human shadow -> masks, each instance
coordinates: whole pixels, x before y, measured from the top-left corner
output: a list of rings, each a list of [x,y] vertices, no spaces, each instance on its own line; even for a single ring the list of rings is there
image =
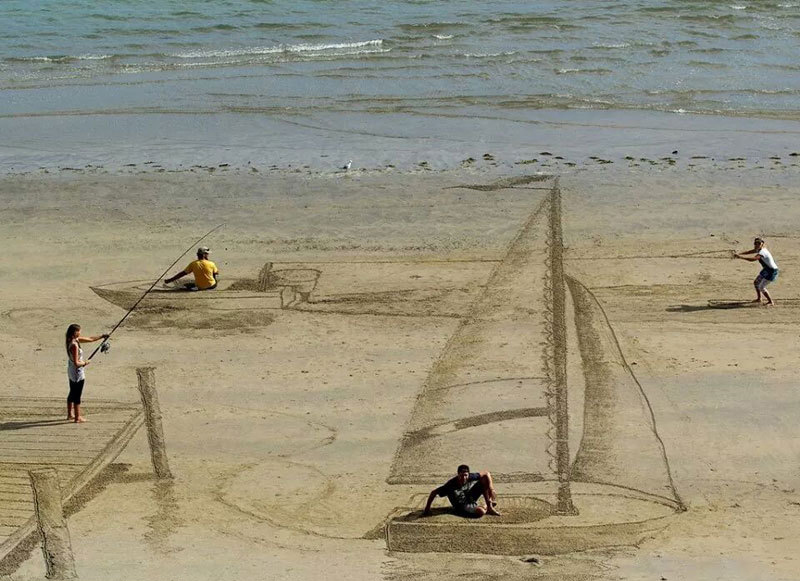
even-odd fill
[[[707,305],[673,305],[666,308],[666,312],[695,312],[713,310],[722,310],[733,309],[750,308],[759,306],[758,304],[751,301],[709,301]]]
[[[450,507],[433,507],[428,515],[425,515],[422,509],[412,511],[404,515],[398,517],[394,520],[409,522],[421,520],[427,520],[433,517],[441,515],[452,515],[467,519],[475,519],[480,517],[477,515],[461,513]]]
[[[36,420],[22,421],[12,421],[0,423],[0,431],[18,430],[36,427],[44,427],[61,425],[70,421],[65,418],[59,419]]]

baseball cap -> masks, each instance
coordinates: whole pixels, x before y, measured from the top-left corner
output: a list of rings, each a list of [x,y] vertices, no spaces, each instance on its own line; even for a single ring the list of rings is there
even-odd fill
[[[211,252],[210,248],[205,246],[198,247],[197,254],[207,254]]]

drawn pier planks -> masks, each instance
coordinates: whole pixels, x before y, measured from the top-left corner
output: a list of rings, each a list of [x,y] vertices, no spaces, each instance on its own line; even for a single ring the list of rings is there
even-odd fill
[[[84,406],[89,415],[89,422],[82,424],[67,423],[65,400],[60,398],[0,398],[0,564],[24,541],[36,533],[33,498],[28,470],[50,467],[58,471],[64,502],[68,501],[83,489],[109,464],[118,456],[144,422],[140,404],[95,400],[86,401]]]

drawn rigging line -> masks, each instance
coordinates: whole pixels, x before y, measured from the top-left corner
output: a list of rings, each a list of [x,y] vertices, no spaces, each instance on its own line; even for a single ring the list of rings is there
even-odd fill
[[[669,460],[666,451],[666,447],[658,431],[656,418],[650,401],[644,389],[628,363],[625,357],[616,334],[605,311],[599,301],[593,293],[579,281],[572,277],[567,277],[570,281],[584,289],[586,293],[590,296],[601,313],[609,331],[613,341],[618,350],[623,366],[627,371],[635,383],[646,405],[651,424],[651,430],[659,444],[659,451],[666,468],[666,472],[670,488],[678,504],[678,508],[683,511],[687,510],[686,506],[676,489]]]

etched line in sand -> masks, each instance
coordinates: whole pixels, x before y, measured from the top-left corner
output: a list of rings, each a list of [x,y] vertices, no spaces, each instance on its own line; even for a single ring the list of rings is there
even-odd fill
[[[588,288],[572,277],[566,277],[574,303],[576,323],[580,330],[578,336],[586,383],[586,395],[584,432],[573,469],[575,478],[585,482],[593,482],[623,486],[657,495],[681,511],[686,509],[675,487],[664,443],[658,432],[655,415],[646,393],[624,356],[617,337],[601,304]],[[642,435],[648,430],[654,439],[653,445]],[[641,430],[641,410],[643,406],[645,410],[645,423]],[[637,457],[637,463],[629,462],[628,457]],[[619,375],[614,371],[621,367],[624,372]],[[670,497],[663,493],[665,485]],[[628,454],[619,455],[622,448]]]
[[[504,505],[503,514],[520,521],[512,523],[499,519],[460,520],[445,508],[431,518],[420,518],[419,502],[412,498],[408,507],[390,516],[387,525],[387,545],[391,551],[515,554],[525,551],[554,554],[618,545],[634,545],[663,528],[684,505],[677,494],[650,402],[622,355],[619,343],[606,315],[590,292],[565,275],[560,190],[557,179],[542,207],[547,208],[545,229],[533,217],[514,241],[472,309],[446,347],[423,386],[393,464],[389,484],[422,484],[440,477],[450,459],[465,453],[489,463],[496,482],[505,482],[504,467],[536,466],[537,454],[548,457],[549,477],[526,481],[525,497],[552,507],[552,513],[532,518]],[[585,383],[581,442],[574,465],[570,461],[567,386],[567,283],[575,312],[574,323]],[[520,388],[529,395],[544,395],[546,405],[535,410],[548,418],[546,438],[542,438],[534,421],[500,425],[520,408],[514,390]],[[541,381],[518,386],[513,381],[482,383],[480,378],[504,369],[522,371],[535,357],[545,374]],[[473,403],[481,404],[481,398],[502,408],[491,413],[456,417]],[[458,378],[465,385],[475,383],[488,391],[453,390]],[[525,342],[510,342],[515,335],[525,335]],[[463,382],[464,376],[476,377],[477,381]],[[473,428],[480,439],[469,438]],[[520,461],[508,456],[513,449]],[[468,416],[477,422],[460,422]],[[528,294],[518,291],[527,286]]]
[[[339,518],[336,503],[332,498],[337,491],[337,477],[328,475],[313,465],[292,460],[291,458],[333,444],[338,436],[338,431],[333,427],[293,414],[263,410],[262,413],[294,419],[327,435],[296,445],[292,445],[291,450],[272,455],[263,461],[243,463],[216,480],[211,495],[213,500],[233,512],[259,523],[263,523],[308,537],[336,539],[350,539],[362,537],[363,531],[350,535],[337,534],[335,525]],[[226,527],[222,532],[260,543],[265,541],[254,534],[242,534]],[[259,483],[282,476],[280,494],[275,494],[273,488]],[[300,483],[296,489],[289,489],[292,473],[303,475],[294,481]],[[235,406],[222,406],[236,411]],[[281,546],[270,540],[271,545]]]
[[[516,186],[526,185],[530,183],[544,181],[551,179],[552,175],[536,174],[500,179],[488,184],[473,184],[450,186],[442,189],[469,189],[479,191],[495,191],[513,188]],[[549,186],[537,189],[550,190]]]
[[[683,259],[689,257],[698,257],[710,259],[722,259],[731,260],[732,249],[722,249],[720,250],[689,252],[678,254],[631,255],[607,256],[599,256],[567,257],[567,261],[594,261],[617,260],[623,260],[644,259],[648,260],[659,259]]]
[[[61,492],[58,473],[53,467],[30,471],[30,475],[37,521],[37,525],[42,541],[42,551],[46,568],[46,577],[58,579],[76,579],[77,575],[69,531],[61,500]]]
[[[212,493],[215,500],[222,505],[257,522],[263,522],[275,527],[292,531],[307,536],[334,539],[349,539],[358,538],[362,535],[348,536],[320,532],[307,525],[302,524],[313,520],[312,513],[324,512],[336,519],[336,511],[330,500],[336,489],[335,478],[327,475],[313,465],[297,462],[282,457],[281,462],[286,466],[304,470],[319,483],[313,494],[309,495],[305,501],[289,506],[286,501],[275,500],[269,503],[232,494],[232,489],[238,478],[259,468],[259,464],[255,463],[244,464],[218,481]]]
[[[555,430],[556,470],[559,484],[556,514],[573,514],[577,512],[572,502],[570,492],[570,460],[569,449],[567,381],[566,369],[567,361],[566,318],[566,295],[563,266],[563,243],[561,209],[561,192],[557,178],[551,192],[550,215],[550,268],[552,319],[551,327],[553,352],[552,363],[554,386],[553,408],[555,417],[551,420]]]
[[[171,479],[172,475],[169,466],[162,423],[162,417],[155,382],[154,367],[141,367],[136,369],[138,380],[138,386],[145,414],[145,420],[152,463],[155,472],[158,478]]]
[[[48,420],[63,415],[63,400],[22,398],[22,402],[1,397],[0,405],[8,399],[11,403],[3,415],[8,419],[0,427],[6,442],[6,434],[36,434],[36,437],[27,437],[14,441],[18,446],[5,452],[0,467],[0,481],[10,489],[31,490],[27,478],[27,470],[57,466],[64,504],[69,508],[98,479],[100,474],[121,452],[144,422],[142,410],[136,406],[126,403],[103,402],[96,408],[91,425],[83,431],[96,437],[75,438],[75,423],[60,422],[51,424]],[[5,533],[0,539],[0,575],[13,573],[36,545],[36,526],[32,507],[28,513],[13,519],[14,528],[2,528]],[[48,437],[62,437],[73,444],[75,450],[84,453],[71,455],[69,459],[27,449],[34,446],[42,429],[47,430]],[[0,522],[10,521],[4,514],[9,507],[0,503]],[[99,421],[105,416],[118,418],[114,421]]]
[[[545,407],[538,407],[536,408],[526,408],[516,409],[498,412],[491,412],[464,418],[454,421],[425,428],[405,435],[408,440],[408,444],[414,443],[437,436],[469,428],[506,420],[511,420],[520,418],[537,417],[549,417],[549,408]]]
[[[418,396],[405,430],[408,435],[441,424],[452,424],[465,415],[458,412],[458,401],[452,401],[452,394],[456,386],[474,386],[474,392],[479,393],[481,388],[487,389],[488,382],[514,378],[540,376],[543,368],[530,361],[514,363],[514,359],[530,352],[538,352],[541,348],[526,335],[535,332],[541,317],[538,292],[532,293],[527,284],[540,285],[544,271],[541,266],[541,256],[546,233],[542,223],[550,200],[544,196],[528,217],[508,247],[503,260],[496,264],[489,275],[485,286],[471,304],[455,331],[450,337],[432,367]],[[408,482],[410,475],[438,473],[441,469],[419,465],[419,454],[427,453],[416,448],[413,441],[404,436],[396,450],[388,482]],[[490,343],[496,343],[495,348],[505,349],[499,357],[486,354]],[[473,375],[470,369],[477,364],[481,370]],[[511,401],[505,409],[495,411],[508,411],[515,406]],[[533,310],[527,308],[529,301],[534,301]],[[505,471],[496,465],[493,472]],[[471,392],[461,397],[475,397]],[[444,405],[453,410],[444,412]],[[534,373],[524,374],[529,369]]]
[[[501,382],[510,382],[528,380],[532,380],[545,381],[547,378],[543,376],[520,376],[518,377],[500,377],[489,379],[441,386],[431,388],[431,391],[444,390],[452,390],[471,386],[484,385]]]
[[[169,540],[185,522],[181,516],[179,504],[175,492],[175,485],[173,479],[157,479],[152,482],[152,495],[156,505],[156,512],[144,518],[148,529],[144,536],[144,540],[152,549],[161,554],[169,554],[179,550],[169,545]]]

